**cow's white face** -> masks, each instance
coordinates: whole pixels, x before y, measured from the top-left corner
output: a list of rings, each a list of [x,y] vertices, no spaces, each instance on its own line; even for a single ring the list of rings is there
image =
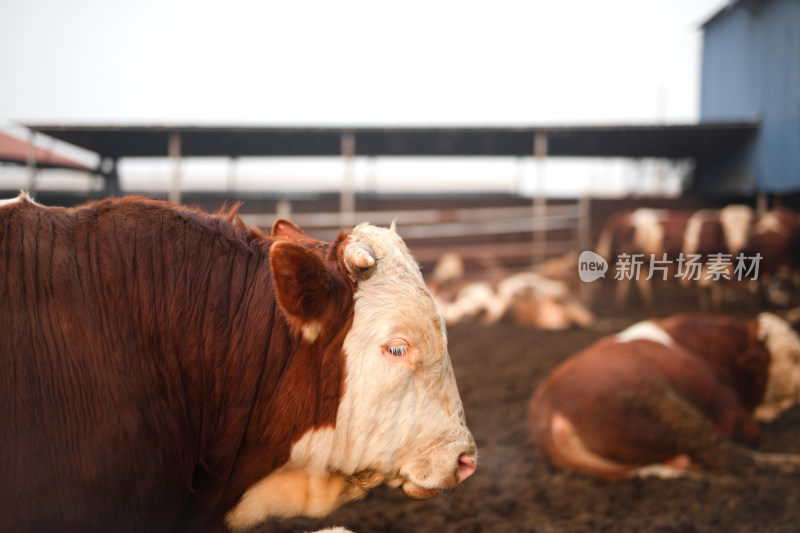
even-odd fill
[[[752,224],[755,217],[752,209],[748,206],[735,204],[729,205],[721,209],[719,216],[724,231],[728,252],[735,256],[745,247],[749,238]]]
[[[256,525],[268,516],[324,515],[345,502],[362,496],[370,488],[381,483],[399,486],[411,497],[422,498],[434,495],[441,489],[452,487],[473,473],[476,465],[476,444],[467,426],[449,357],[444,323],[415,263],[402,240],[393,230],[363,224],[355,227],[344,246],[344,260],[357,283],[352,326],[343,343],[346,377],[334,427],[310,430],[293,446],[289,462],[249,489],[225,520],[232,530],[244,530]],[[302,334],[310,341],[308,330],[301,328]],[[351,269],[348,258],[359,265]]]
[[[766,389],[762,402],[756,409],[754,414],[757,419],[763,421],[771,421],[788,408],[800,402],[800,338],[785,321],[770,313],[761,313],[758,317],[758,339],[764,343],[770,355]]]
[[[338,413],[330,467],[348,474],[375,469],[392,481],[402,483],[405,493],[419,498],[432,491],[453,485],[474,469],[476,450],[474,441],[467,427],[449,357],[444,323],[416,265],[399,236],[394,231],[361,224],[351,234],[351,241],[366,244],[374,253],[377,269],[368,279],[359,282],[355,297],[354,323],[344,342],[347,375],[344,395]]]
[[[661,249],[663,245],[664,235],[664,230],[661,223],[664,217],[664,211],[655,209],[645,208],[639,208],[632,213],[632,221],[634,228],[634,241],[637,251],[648,253],[658,253]]]

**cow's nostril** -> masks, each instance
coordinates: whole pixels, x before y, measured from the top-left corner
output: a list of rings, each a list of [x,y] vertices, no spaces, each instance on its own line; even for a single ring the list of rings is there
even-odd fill
[[[459,482],[461,482],[468,478],[475,472],[477,464],[476,457],[464,454],[459,457],[458,464],[458,474]]]

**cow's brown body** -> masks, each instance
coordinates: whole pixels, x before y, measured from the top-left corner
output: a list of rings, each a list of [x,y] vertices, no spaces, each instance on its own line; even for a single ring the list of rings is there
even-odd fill
[[[0,220],[0,266],[3,296],[0,301],[0,412],[3,419],[0,530],[13,530],[18,523],[32,530],[158,531],[179,524],[190,530],[216,523],[248,486],[287,460],[291,444],[307,429],[334,423],[343,375],[342,361],[335,349],[341,338],[324,339],[334,353],[312,353],[309,345],[294,341],[284,320],[277,318],[267,250],[273,242],[261,234],[218,218],[141,199],[102,201],[79,209],[41,208],[24,201],[6,211]],[[348,293],[340,291],[338,332],[347,330]],[[299,396],[304,390],[324,388],[320,397]],[[336,254],[336,241],[328,253]]]
[[[348,364],[357,366],[363,354],[346,354],[343,346],[354,320],[354,297],[360,284],[391,262],[375,264],[368,239],[350,246],[352,231],[327,244],[314,240],[287,221],[277,221],[271,237],[243,225],[234,213],[215,216],[142,198],[107,199],[72,209],[42,207],[25,196],[0,203],[0,426],[0,531],[193,531],[224,530],[225,517],[249,489],[292,460],[292,471],[269,479],[284,501],[276,508],[268,491],[227,518],[229,527],[242,530],[273,514],[322,514],[391,477],[408,493],[430,495],[469,476],[475,468],[474,442],[466,427],[449,365],[439,376],[449,388],[438,397],[452,403],[454,429],[436,424],[444,441],[459,439],[447,453],[439,451],[435,485],[419,487],[404,476],[426,479],[426,473],[371,456],[341,467],[325,463],[328,451],[320,449],[321,458],[292,456],[296,442],[332,433],[339,416],[346,416],[353,438],[363,438],[349,411],[341,413]],[[404,380],[423,379],[393,361],[449,360],[446,353],[419,353],[412,322],[396,358],[376,344],[370,353]],[[312,508],[300,495],[281,490],[280,477],[314,481],[330,503]],[[409,439],[405,448],[410,461],[426,454],[425,445]],[[419,324],[443,336],[434,315]],[[375,235],[386,233],[406,250],[393,230],[374,230]]]
[[[760,255],[759,278],[763,291],[762,295],[768,303],[785,307],[798,303],[798,289],[797,270],[800,265],[800,225],[797,214],[788,208],[776,207],[761,216],[754,225],[750,239],[744,252],[750,256]]]
[[[616,479],[632,475],[640,467],[660,463],[671,463],[687,457],[693,462],[710,467],[737,468],[750,462],[728,438],[751,443],[759,439],[760,431],[752,413],[765,398],[773,356],[763,341],[758,323],[704,315],[679,315],[673,318],[643,323],[644,327],[604,339],[567,360],[552,373],[536,392],[530,407],[530,420],[534,442],[541,455],[556,466],[590,473],[602,478]]]

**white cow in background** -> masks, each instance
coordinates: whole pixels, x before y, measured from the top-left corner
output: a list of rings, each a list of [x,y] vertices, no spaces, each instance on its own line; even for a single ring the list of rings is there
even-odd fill
[[[575,326],[586,327],[592,323],[594,316],[574,297],[566,282],[549,278],[539,272],[529,271],[489,280],[482,280],[469,283],[463,281],[463,266],[459,257],[454,254],[445,254],[437,264],[432,277],[431,290],[444,319],[449,325],[464,321],[478,321],[488,324],[506,320],[543,329],[559,330]]]

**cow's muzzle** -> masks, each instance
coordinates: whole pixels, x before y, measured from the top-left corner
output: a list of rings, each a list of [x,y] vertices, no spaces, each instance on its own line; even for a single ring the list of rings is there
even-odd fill
[[[477,467],[477,457],[473,454],[462,454],[458,460],[457,466],[453,475],[448,478],[442,486],[433,488],[425,488],[407,479],[402,485],[402,489],[405,495],[414,499],[427,499],[438,495],[442,490],[451,488],[468,478],[474,473]]]

